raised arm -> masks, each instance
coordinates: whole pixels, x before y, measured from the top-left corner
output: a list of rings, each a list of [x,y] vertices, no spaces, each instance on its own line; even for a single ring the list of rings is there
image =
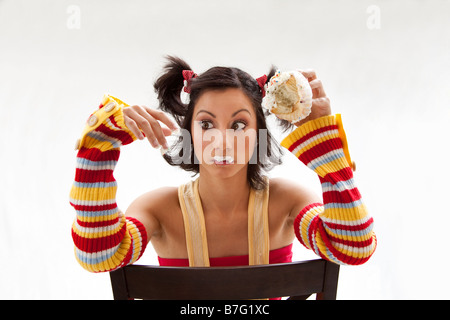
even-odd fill
[[[302,162],[317,174],[321,183],[323,195],[323,203],[311,203],[306,206],[302,203],[291,213],[295,215],[294,225],[296,236],[301,243],[321,257],[339,264],[358,265],[365,263],[374,253],[376,246],[376,237],[373,231],[373,219],[369,214],[353,178],[352,162],[348,150],[347,141],[340,115],[331,115],[330,101],[326,96],[321,82],[317,79],[314,71],[302,72],[309,80],[313,93],[313,103],[311,115],[297,124],[298,128],[285,138],[281,144],[297,157]]]
[[[343,148],[342,137],[339,133],[341,123],[338,116],[333,115],[319,118],[306,123],[299,127],[282,141],[282,145],[294,154],[302,162],[317,173],[321,183],[323,194],[323,203],[312,203],[298,211],[294,223],[295,232],[298,239],[304,246],[312,250],[321,257],[339,264],[359,265],[366,262],[374,252],[376,245],[376,239],[373,229],[373,218],[369,215],[360,193],[353,179],[353,174]]]
[[[146,124],[138,119],[149,116],[124,116],[125,107],[128,114],[137,113],[142,107],[130,107],[120,100],[111,96],[105,95],[98,110],[89,117],[87,124],[77,145],[76,173],[70,194],[70,203],[76,211],[76,218],[72,227],[72,235],[75,246],[75,257],[82,267],[91,272],[107,272],[133,263],[142,256],[153,230],[157,226],[157,222],[148,215],[139,212],[134,216],[125,216],[117,206],[116,199],[117,183],[113,175],[114,170],[120,155],[120,147],[129,144],[138,138],[143,139],[143,135],[139,128],[144,132],[152,142],[156,137],[163,142],[162,131],[151,130],[147,128],[142,129]],[[132,127],[133,131],[127,128]]]

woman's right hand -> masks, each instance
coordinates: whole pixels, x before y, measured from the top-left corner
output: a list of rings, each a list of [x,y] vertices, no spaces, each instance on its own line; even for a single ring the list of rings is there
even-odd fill
[[[148,107],[144,106],[132,105],[134,106],[127,107],[123,109],[124,119],[125,124],[128,128],[138,139],[143,140],[145,136],[154,148],[158,148],[162,145],[164,149],[168,149],[167,142],[165,137],[171,135],[173,131],[177,130],[178,126],[174,121],[169,118],[167,114],[161,111],[152,109]],[[160,122],[164,123],[168,127],[161,126]]]

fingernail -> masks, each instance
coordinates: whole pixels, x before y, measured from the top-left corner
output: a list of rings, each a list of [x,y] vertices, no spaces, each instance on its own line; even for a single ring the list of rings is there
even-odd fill
[[[159,148],[160,146],[157,140],[155,140],[152,142],[152,146],[155,148]]]

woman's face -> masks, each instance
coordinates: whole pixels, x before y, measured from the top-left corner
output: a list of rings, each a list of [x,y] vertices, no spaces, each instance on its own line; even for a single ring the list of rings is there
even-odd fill
[[[234,175],[243,169],[246,168],[254,150],[257,137],[257,123],[256,116],[249,98],[240,89],[234,88],[230,88],[223,90],[208,90],[201,94],[194,108],[191,129],[195,155],[199,161],[200,170],[207,170],[213,175],[224,177],[229,177]]]

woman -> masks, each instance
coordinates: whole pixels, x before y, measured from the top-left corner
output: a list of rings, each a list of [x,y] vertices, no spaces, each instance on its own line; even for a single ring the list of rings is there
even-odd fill
[[[86,269],[93,272],[105,272],[133,263],[142,255],[149,240],[156,250],[161,265],[184,266],[216,266],[289,262],[292,258],[292,243],[295,237],[305,246],[321,257],[340,264],[358,265],[367,261],[374,252],[376,245],[372,219],[368,214],[352,178],[353,174],[346,157],[341,125],[338,117],[331,115],[330,104],[320,81],[313,72],[303,72],[313,90],[313,102],[311,115],[294,125],[298,127],[283,140],[282,145],[318,174],[323,190],[323,202],[307,188],[279,178],[267,179],[262,172],[271,168],[276,150],[267,129],[261,105],[264,84],[274,73],[274,69],[264,78],[254,79],[240,69],[215,67],[197,76],[185,62],[177,58],[170,57],[164,73],[155,83],[161,111],[135,105],[129,106],[116,98],[106,95],[99,108],[89,119],[78,146],[76,177],[71,192],[71,203],[78,215],[72,229],[77,260]],[[173,149],[163,156],[169,163],[199,174],[197,179],[177,188],[165,187],[146,193],[135,200],[123,215],[114,200],[117,186],[112,173],[119,157],[120,147],[139,139],[147,139],[153,147],[168,149],[166,137],[179,127],[185,132],[180,140],[183,149]],[[189,103],[183,103],[179,95],[183,89],[189,93]],[[237,142],[242,137],[245,148],[239,148]],[[166,114],[174,116],[178,127]],[[193,149],[185,148],[187,142]]]

